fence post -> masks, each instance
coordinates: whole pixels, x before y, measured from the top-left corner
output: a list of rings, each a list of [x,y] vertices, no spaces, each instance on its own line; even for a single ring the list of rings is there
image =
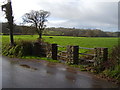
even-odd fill
[[[35,42],[33,48],[33,55],[37,56],[41,56],[40,51],[41,53],[41,46],[39,42]]]
[[[103,61],[107,61],[108,59],[108,48],[102,48],[103,56]]]
[[[67,63],[71,63],[72,59],[72,48],[71,50],[72,46],[68,45],[67,48]]]
[[[96,66],[100,64],[101,60],[101,48],[95,48],[95,57],[94,66]]]
[[[44,57],[46,57],[47,56],[46,51],[47,44],[45,42],[41,42],[41,50],[40,54]]]
[[[58,49],[57,44],[52,44],[52,58],[53,60],[57,60],[57,55]]]
[[[79,51],[79,46],[67,46],[67,60],[68,58],[67,63],[74,64],[78,64]]]
[[[100,64],[105,61],[107,61],[108,57],[108,48],[95,48],[95,51],[96,55],[94,64],[95,66]]]
[[[78,63],[79,51],[79,46],[73,46],[73,64],[78,64],[79,62]]]
[[[48,58],[52,58],[52,45],[48,43],[46,43],[46,57]]]

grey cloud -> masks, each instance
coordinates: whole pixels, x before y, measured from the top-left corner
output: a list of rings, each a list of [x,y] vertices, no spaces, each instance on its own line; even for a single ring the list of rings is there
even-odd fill
[[[16,12],[13,13],[17,13],[18,16],[21,17],[18,15],[22,15],[25,13],[22,13],[26,11],[30,8],[31,9],[37,10],[41,9],[46,10],[51,12],[50,19],[48,20],[65,20],[65,22],[59,23],[48,23],[48,26],[52,26],[59,27],[63,26],[66,27],[75,27],[82,28],[80,27],[97,28],[109,29],[108,28],[114,29],[112,28],[117,29],[118,21],[118,3],[116,2],[94,2],[94,4],[86,4],[85,0],[30,0],[28,4],[31,3],[24,9],[28,9],[24,11],[24,10],[19,11],[21,13],[18,13],[18,10],[16,10],[16,8],[19,9],[19,7],[13,7],[14,11]],[[13,3],[13,6],[14,6],[18,3],[17,2],[16,0],[12,0],[16,3]],[[27,2],[27,0],[26,0],[26,4]],[[20,20],[21,19],[17,20],[20,21]],[[19,6],[18,4],[17,6]],[[35,3],[32,3],[33,2]],[[34,6],[31,6],[32,5]]]
[[[116,28],[117,30],[118,18],[118,3],[116,2],[101,2],[97,3],[99,2],[94,3],[95,9],[94,7],[90,8],[88,7],[87,9],[83,4],[82,0],[78,0],[80,1],[67,2],[59,3],[54,3],[50,2],[52,3],[46,2],[48,3],[43,3],[41,4],[44,9],[49,10],[51,13],[51,17],[67,20],[68,21],[58,25],[69,27],[80,27],[84,26],[89,27],[98,27],[98,28],[102,26],[107,28],[112,27]]]

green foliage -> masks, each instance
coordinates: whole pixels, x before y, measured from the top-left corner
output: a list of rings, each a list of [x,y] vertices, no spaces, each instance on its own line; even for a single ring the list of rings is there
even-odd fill
[[[61,35],[65,34],[59,31],[44,31],[44,33],[42,34],[54,36],[57,35]]]
[[[70,45],[78,45],[82,47],[88,47],[92,48],[97,47],[112,47],[112,46],[117,44],[118,42],[117,43],[118,38],[104,38],[98,37],[100,38],[96,38],[88,37],[90,38],[84,37],[76,37],[62,36],[52,36],[53,38],[52,39],[48,37],[51,37],[49,36],[44,36],[45,41],[52,43],[56,43],[63,46]]]
[[[72,67],[79,68],[81,72],[82,71],[87,71],[84,65],[75,65],[67,64]]]
[[[119,44],[115,46],[112,48],[111,53],[109,54],[110,57],[108,59],[107,61],[103,61],[103,60],[97,60],[100,61],[100,64],[98,63],[98,65],[95,67],[97,73],[99,73],[102,72],[103,70],[105,70],[105,69],[108,70],[106,71],[108,75],[109,76],[114,78],[114,76],[117,77],[117,75],[116,74],[118,74],[118,73],[120,74],[120,70],[119,69],[120,69],[119,66],[120,66],[120,45]],[[119,69],[118,69],[119,68]],[[119,71],[118,71],[119,70]]]
[[[120,82],[120,45],[119,44],[115,46],[112,48],[112,51],[110,55],[110,59],[108,61],[107,60],[105,65],[106,67],[106,68],[102,73],[107,77],[113,78],[119,81],[117,82]]]
[[[77,37],[63,36],[43,36],[43,39],[47,42],[53,43],[57,43],[57,44],[62,46],[73,45],[78,45],[82,47],[87,47],[91,48],[98,47],[106,47],[111,48],[115,45],[118,44],[118,38],[110,37],[109,38],[105,37],[104,38],[102,37],[95,37],[97,38],[93,37],[95,38],[91,37],[87,38],[88,37]],[[15,41],[21,40],[34,41],[35,41],[38,36],[39,35],[33,35],[33,37],[29,35],[14,35]],[[2,36],[2,40],[3,44],[8,43],[9,43],[9,36]],[[53,37],[54,38],[49,38],[49,37]]]
[[[76,37],[60,36],[43,36],[43,40],[46,42],[53,43],[57,43],[57,44],[62,46],[73,45],[79,45],[81,47],[95,48],[96,47],[107,47],[109,48],[109,52],[110,60],[107,61],[103,63],[102,64],[95,67],[95,73],[101,73],[101,70],[103,74],[108,77],[114,78],[118,80],[120,80],[120,46],[118,44],[118,38],[110,38],[112,37],[106,38],[108,37],[103,38],[99,37],[100,38],[96,38],[88,37],[90,38],[84,37]],[[57,60],[47,59],[49,58],[43,58],[32,56],[31,50],[33,42],[37,39],[38,36],[36,35],[31,36],[29,35],[20,35],[18,36],[14,36],[16,42],[16,46],[12,47],[9,46],[9,37],[7,36],[2,36],[2,54],[6,56],[15,57],[21,57],[25,59],[37,59],[46,60],[52,62],[61,62]],[[81,71],[86,71],[85,67],[82,65],[71,65],[69,66],[76,67],[80,68]],[[64,48],[60,47],[59,50],[64,50],[67,48]],[[80,49],[80,52],[87,52],[87,51]],[[103,68],[106,69],[103,72],[103,69]],[[118,46],[112,47],[115,45],[117,45]],[[48,38],[51,37],[53,38]]]
[[[20,41],[16,43],[16,45],[11,47],[11,46],[8,45],[10,44],[6,44],[4,48],[3,46],[2,53],[3,55],[11,57],[19,57],[28,55],[32,55],[32,43],[28,41]]]
[[[58,43],[57,44],[62,46],[73,45],[79,45],[81,47],[95,48],[98,47],[108,47],[109,48],[109,52],[111,52],[112,47],[117,44],[118,44],[118,38],[112,38],[108,37],[110,38],[104,37],[105,38],[101,37],[98,38],[97,36],[96,38],[90,37],[89,38],[85,37],[76,37],[62,36],[52,36],[53,38],[52,39],[48,37],[51,37],[49,36],[45,36],[43,37],[46,42],[54,43]],[[82,49],[80,49],[80,53],[86,52],[88,50]],[[59,48],[59,50],[63,50],[63,51],[67,48]]]
[[[117,64],[120,64],[120,44],[117,45],[112,48],[111,56],[111,60],[113,61],[113,66]]]
[[[32,42],[26,41],[22,41],[21,40],[20,45],[22,48],[21,47],[23,55],[27,56],[28,55],[32,55],[32,49],[33,47]]]
[[[20,58],[25,59],[36,59],[50,61],[48,62],[60,63],[60,61],[59,60],[55,60],[44,57],[31,56],[23,56]]]
[[[118,44],[118,38],[108,37],[110,38],[104,37],[105,38],[101,37],[95,37],[97,38],[89,37],[90,38],[84,37],[77,37],[61,36],[43,36],[44,41],[46,42],[53,43],[57,43],[59,45],[67,47],[65,46],[70,45],[79,45],[81,47],[95,48],[96,47],[107,47],[109,48],[109,52],[111,52],[112,47],[117,44]],[[35,39],[39,36],[37,35],[32,35],[34,36],[26,35],[14,35],[15,41],[16,42],[18,42],[22,40],[31,41],[31,42],[37,40]],[[6,48],[6,44],[10,43],[9,42],[9,36],[4,36],[6,35],[2,36],[2,45],[4,49],[4,45]],[[80,48],[80,53],[88,52],[86,51],[88,50],[81,49]],[[64,51],[66,50],[66,48],[62,48],[60,47],[57,49]],[[50,38],[51,37],[53,38]]]
[[[108,77],[114,78],[120,81],[120,65],[116,65],[115,67],[110,69],[105,69],[107,70],[103,71],[103,74]]]
[[[59,63],[61,62],[59,60],[55,60],[48,58],[42,57],[39,59],[44,60],[46,60],[50,62]]]

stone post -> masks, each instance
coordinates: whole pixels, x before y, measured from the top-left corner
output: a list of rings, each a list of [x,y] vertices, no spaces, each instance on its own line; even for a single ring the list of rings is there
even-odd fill
[[[103,56],[103,61],[107,61],[108,59],[108,48],[102,48]]]
[[[95,48],[95,51],[96,55],[94,64],[95,66],[100,64],[108,59],[108,48]]]
[[[78,63],[79,55],[79,46],[73,46],[73,64],[78,64],[79,62]]]
[[[52,57],[50,57],[54,60],[57,60],[57,55],[58,49],[57,44],[52,44]]]
[[[79,62],[78,63],[79,51],[79,46],[67,46],[67,59],[68,57],[67,63],[74,64],[78,64]]]
[[[38,56],[42,56],[40,54],[41,50],[41,46],[39,42],[35,42],[33,48],[33,55]]]

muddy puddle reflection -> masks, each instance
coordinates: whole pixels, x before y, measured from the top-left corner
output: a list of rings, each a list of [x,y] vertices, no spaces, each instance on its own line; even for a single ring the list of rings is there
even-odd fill
[[[45,62],[34,62],[28,61],[30,62],[23,61],[15,63],[11,63],[10,58],[6,58],[4,57],[2,61],[2,87],[5,88],[113,88],[118,87],[112,83],[102,80],[101,80],[90,74],[86,72],[82,72],[78,71],[73,68],[66,66],[62,64],[58,64]]]

